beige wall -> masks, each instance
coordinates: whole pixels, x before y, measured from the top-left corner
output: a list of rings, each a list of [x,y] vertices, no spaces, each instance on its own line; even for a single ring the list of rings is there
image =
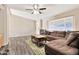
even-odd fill
[[[9,21],[9,37],[24,36],[29,35],[36,33],[35,32],[36,22],[33,20],[23,18],[18,16],[12,15],[10,20]]]
[[[72,24],[74,24],[73,28],[74,26],[74,31],[79,31],[79,8],[66,12],[56,15],[55,17],[48,21],[51,21],[62,18],[71,16],[75,17],[72,19],[74,19],[74,23]]]

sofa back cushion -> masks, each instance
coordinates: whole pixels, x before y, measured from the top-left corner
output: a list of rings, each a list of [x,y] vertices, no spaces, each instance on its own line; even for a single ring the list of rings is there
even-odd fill
[[[52,36],[56,36],[57,32],[58,31],[54,31],[49,34]]]
[[[74,47],[79,49],[79,37],[69,45],[72,47]]]
[[[70,46],[74,47],[79,49],[79,35],[78,35],[77,39],[70,44]],[[79,34],[79,31],[72,31],[78,33]]]
[[[69,31],[67,31],[65,37],[66,40],[71,32]]]
[[[74,41],[76,40],[79,35],[78,33],[72,33],[74,32],[70,33],[68,37],[67,36],[66,44],[69,45]]]
[[[54,31],[50,33],[52,34],[50,35],[57,37],[65,37],[66,33],[65,31]]]
[[[59,37],[65,37],[66,33],[65,31],[57,31],[57,32],[56,36]]]

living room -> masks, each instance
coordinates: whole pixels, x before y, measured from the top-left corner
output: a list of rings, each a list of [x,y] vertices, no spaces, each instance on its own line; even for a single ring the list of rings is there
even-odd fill
[[[78,51],[79,49],[77,42],[78,44],[79,40],[78,42],[79,33],[78,35],[79,27],[79,4],[1,4],[0,7],[0,18],[4,21],[0,20],[0,24],[1,24],[0,27],[1,27],[0,31],[1,35],[1,44],[0,42],[1,47],[0,50],[1,48],[0,54],[3,55],[78,55],[79,53]],[[72,42],[75,42],[76,39],[76,44]]]

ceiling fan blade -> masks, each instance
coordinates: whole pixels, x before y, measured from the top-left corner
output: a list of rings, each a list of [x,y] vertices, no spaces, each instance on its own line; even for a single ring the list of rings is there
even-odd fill
[[[27,10],[34,10],[32,9],[24,9]]]
[[[46,8],[39,8],[39,10],[46,10]]]

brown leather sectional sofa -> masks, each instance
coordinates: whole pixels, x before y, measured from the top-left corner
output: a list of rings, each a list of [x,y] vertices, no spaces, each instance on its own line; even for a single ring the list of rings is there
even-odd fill
[[[45,45],[45,53],[48,55],[78,55],[79,53],[79,31],[72,31],[68,32],[62,31],[54,31],[49,34],[51,35],[48,35],[47,39],[48,39],[47,43]]]

